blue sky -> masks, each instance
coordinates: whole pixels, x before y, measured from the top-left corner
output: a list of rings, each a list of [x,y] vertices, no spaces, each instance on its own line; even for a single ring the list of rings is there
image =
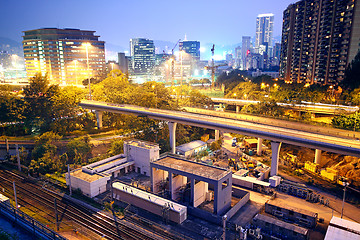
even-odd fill
[[[6,37],[21,42],[22,31],[46,27],[73,28],[88,30],[95,30],[107,44],[117,45],[128,48],[130,38],[137,37],[142,37],[158,40],[175,42],[186,34],[189,40],[199,40],[203,45],[213,43],[219,45],[231,45],[241,42],[241,37],[245,35],[254,37],[255,31],[256,15],[263,13],[275,13],[274,37],[281,35],[282,19],[282,14],[285,8],[294,1],[286,0],[180,0],[105,0],[101,1],[95,0],[1,0],[0,29],[0,37]]]

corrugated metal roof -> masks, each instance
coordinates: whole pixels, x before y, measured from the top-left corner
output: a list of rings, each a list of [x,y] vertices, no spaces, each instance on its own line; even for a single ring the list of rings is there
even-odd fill
[[[207,145],[206,143],[200,140],[195,140],[197,141],[193,141],[176,147],[176,150],[180,151],[185,152],[198,148],[202,146]]]
[[[325,240],[336,240],[340,239],[345,240],[360,240],[360,224],[355,222],[343,219],[336,217],[332,217],[328,228],[326,233]]]

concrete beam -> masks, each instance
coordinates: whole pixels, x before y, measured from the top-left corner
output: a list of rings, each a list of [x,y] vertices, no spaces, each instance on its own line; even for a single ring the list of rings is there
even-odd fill
[[[315,158],[314,163],[318,164],[322,163],[321,162],[322,154],[321,156],[322,152],[322,151],[318,149],[316,149],[315,152]]]
[[[278,174],[278,168],[279,158],[279,154],[282,142],[276,142],[272,141],[271,144],[272,154],[271,163],[271,167],[270,176],[274,176]]]
[[[169,132],[170,137],[170,141],[171,153],[174,154],[175,154],[176,146],[176,129],[177,123],[173,122],[168,122]]]
[[[258,138],[257,151],[257,155],[261,156],[262,154],[262,147],[263,139],[262,138]]]
[[[98,129],[101,129],[103,126],[102,118],[103,112],[98,110],[95,111],[97,120],[97,125]]]

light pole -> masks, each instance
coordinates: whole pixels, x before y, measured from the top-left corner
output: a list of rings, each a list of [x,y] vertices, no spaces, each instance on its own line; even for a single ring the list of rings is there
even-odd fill
[[[341,218],[343,218],[343,212],[344,208],[345,196],[346,188],[349,184],[345,179],[343,182],[344,189],[343,192],[344,190],[343,196],[342,209],[341,214]]]
[[[88,47],[92,46],[91,45],[90,43],[83,43],[82,46],[84,46],[86,50],[87,67],[87,69],[88,82],[89,94],[89,100],[92,100],[91,91],[91,84],[89,70],[89,62],[88,51]]]

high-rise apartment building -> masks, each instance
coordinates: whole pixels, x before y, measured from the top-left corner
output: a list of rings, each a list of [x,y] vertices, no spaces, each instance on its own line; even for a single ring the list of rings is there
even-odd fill
[[[131,60],[130,69],[133,74],[138,74],[151,75],[153,72],[155,64],[155,48],[153,40],[151,40],[143,38],[132,38],[134,39],[130,39],[130,48]]]
[[[280,77],[289,82],[302,82],[326,84],[337,84],[343,80],[346,67],[352,60],[360,48],[360,0],[303,0],[288,6],[284,12],[283,19],[282,46],[281,52],[280,71]]]
[[[126,58],[125,53],[119,52],[118,55],[118,63],[120,67],[120,69],[123,73],[127,73],[128,71],[128,59]]]
[[[179,51],[183,51],[191,56],[193,61],[197,62],[200,61],[200,42],[198,41],[189,41],[185,40],[179,42]]]
[[[265,50],[269,57],[270,55],[273,44],[272,46],[273,31],[274,19],[274,14],[268,13],[270,14],[261,14],[257,16],[256,25],[256,30],[255,49],[256,53],[263,53]]]
[[[251,52],[251,37],[249,36],[243,36],[242,39],[242,66],[243,64],[242,68],[243,70],[247,70],[247,66],[246,61],[247,63],[247,57]]]
[[[43,28],[34,30],[24,31],[23,41],[23,45],[26,69],[28,77],[33,77],[38,71],[43,74],[47,73],[49,77],[50,82],[54,84],[71,85],[80,85],[84,79],[94,76],[96,73],[105,69],[105,52],[104,41],[98,41],[99,36],[94,35],[95,31],[89,31],[74,29]]]
[[[235,49],[235,67],[237,68],[241,68],[242,57],[242,53],[240,45],[239,47],[238,45]]]

